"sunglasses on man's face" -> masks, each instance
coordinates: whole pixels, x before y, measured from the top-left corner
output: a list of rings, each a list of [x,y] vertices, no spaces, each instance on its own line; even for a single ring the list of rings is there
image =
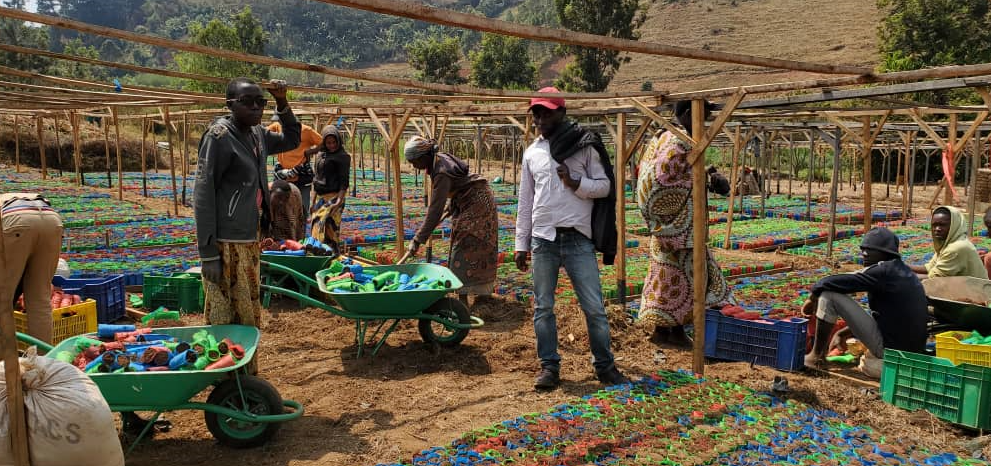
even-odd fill
[[[228,99],[227,102],[232,103],[236,102],[246,107],[251,107],[254,105],[263,108],[267,105],[268,100],[262,97],[257,97],[243,96],[237,99]]]

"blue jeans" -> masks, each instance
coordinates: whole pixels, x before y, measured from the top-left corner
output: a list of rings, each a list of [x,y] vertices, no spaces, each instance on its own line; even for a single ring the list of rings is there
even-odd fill
[[[563,265],[570,278],[586,320],[594,367],[600,373],[614,367],[614,358],[610,348],[610,333],[608,321],[603,303],[598,265],[592,241],[576,231],[565,231],[557,234],[555,242],[533,237],[531,245],[533,265],[532,270],[534,285],[535,306],[534,323],[537,351],[542,367],[558,372],[560,365],[556,319],[554,312],[555,295],[560,267]]]
[[[298,184],[296,185],[300,192],[302,199],[302,204],[304,215],[308,222],[310,214],[310,201],[311,191],[312,185],[300,185]],[[307,232],[309,229],[307,227]]]

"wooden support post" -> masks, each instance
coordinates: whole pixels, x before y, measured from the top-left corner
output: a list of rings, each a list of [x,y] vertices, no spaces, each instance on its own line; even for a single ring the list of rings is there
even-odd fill
[[[481,128],[476,121],[475,130],[474,153],[476,161],[476,167],[475,172],[481,174],[482,172],[481,160],[482,142],[482,133]]]
[[[148,121],[147,116],[141,119],[142,131],[141,158],[142,183],[143,187],[143,196],[147,198],[148,196],[147,176],[146,155],[146,145],[148,133]]]
[[[5,386],[9,427],[9,438],[14,464],[18,466],[30,466],[28,443],[27,426],[22,383],[18,353],[14,316],[12,311],[0,312],[0,337],[2,341],[0,347],[3,351]],[[0,261],[6,269],[6,261]]]
[[[790,169],[789,171],[788,190],[788,199],[791,199],[793,192],[793,181],[796,175],[795,154],[794,139],[794,135],[789,135],[788,140],[788,149]]]
[[[949,117],[948,136],[947,141],[948,146],[956,149],[957,119],[957,114],[950,114]],[[946,189],[944,192],[944,205],[951,205],[953,201],[953,195],[950,189]],[[948,173],[944,175],[944,185],[948,187],[953,184],[953,180]],[[953,159],[950,161],[951,171],[955,166],[956,153],[953,153]]]
[[[840,165],[841,141],[842,133],[840,128],[836,128],[832,141],[833,155],[833,174],[831,182],[830,211],[830,223],[828,232],[827,249],[826,255],[828,260],[832,258],[833,248],[836,232],[836,215],[838,192],[838,183],[840,175]]]
[[[42,180],[47,180],[47,162],[45,154],[43,124],[42,117],[38,116],[36,120],[37,141],[38,141]]]
[[[401,180],[401,173],[399,144],[405,124],[409,117],[410,112],[408,110],[404,119],[403,126],[399,126],[397,115],[393,114],[390,115],[390,129],[392,133],[390,142],[392,166],[395,190],[394,197],[395,201],[397,232],[397,249],[396,254],[400,257],[405,253],[405,249],[403,203],[403,194]]]
[[[20,156],[19,133],[19,116],[14,114],[14,127],[15,149],[15,173],[20,173]]]
[[[968,194],[968,205],[969,221],[967,229],[969,237],[974,235],[974,223],[976,211],[976,191],[977,173],[980,167],[981,155],[981,140],[980,133],[978,130],[977,135],[974,139],[975,150],[971,158],[970,184],[971,188]]]
[[[808,171],[807,196],[806,199],[806,220],[811,222],[811,201],[813,178],[815,167],[814,163],[816,146],[815,141],[816,132],[814,130],[809,132],[809,150],[807,167]]]
[[[708,276],[707,269],[707,247],[708,219],[706,192],[704,157],[698,157],[692,164],[693,186],[692,190],[693,216],[693,309],[694,324],[693,361],[692,367],[694,372],[699,375],[704,375],[705,361],[704,350],[705,336],[705,302]],[[705,136],[705,101],[700,99],[692,100],[692,127],[693,139],[696,144],[692,152],[699,151],[704,152],[705,147],[700,147]]]
[[[180,152],[182,159],[181,169],[182,183],[182,188],[181,199],[184,206],[187,204],[187,180],[189,171],[188,169],[189,159],[188,155],[189,151],[188,143],[189,129],[188,113],[184,112],[183,115],[183,120],[182,149]]]
[[[105,166],[108,184],[108,189],[112,189],[113,185],[112,181],[110,157],[109,138],[109,131],[110,123],[106,117],[102,117],[101,120],[104,131],[105,155]],[[78,167],[77,169],[77,177],[78,175]]]
[[[513,193],[514,197],[518,195],[518,171],[519,169],[517,165],[518,153],[521,153],[517,138],[517,132],[515,128],[511,128],[512,132],[513,142],[513,147],[512,151],[513,157],[512,167],[513,179]],[[525,128],[523,131],[526,132]]]
[[[120,139],[120,133],[118,112],[116,107],[110,107],[115,129],[115,143],[116,157],[118,181],[118,198],[123,201],[123,178],[122,161]]]
[[[615,165],[616,217],[618,237],[617,252],[615,260],[615,268],[617,283],[617,296],[621,305],[626,309],[626,244],[625,199],[625,182],[626,166],[623,160],[626,150],[626,113],[617,113],[617,122],[615,144],[617,157]]]
[[[352,157],[356,152],[356,146],[358,142],[357,133],[357,121],[353,121],[350,126],[351,151]],[[357,171],[352,168],[352,197],[357,197]]]
[[[58,113],[54,113],[53,118],[53,127],[56,144],[56,152],[58,165],[59,177],[63,177],[63,170],[62,149],[60,141],[60,135],[59,126],[60,128]],[[79,168],[77,164],[76,169],[77,184],[81,185],[79,173]]]
[[[81,163],[82,157],[81,145],[80,128],[79,114],[73,112],[70,116],[70,121],[72,129],[73,147],[73,159],[76,163],[77,167]]]
[[[735,207],[734,200],[736,195],[738,178],[737,176],[738,170],[738,157],[740,153],[742,144],[740,137],[741,128],[737,125],[731,139],[732,143],[731,168],[730,174],[731,180],[730,186],[731,186],[728,202],[728,212],[726,232],[723,245],[724,249],[731,249],[731,233]]]
[[[870,126],[871,122],[870,116],[862,118],[862,147],[864,187],[863,191],[864,201],[864,232],[871,230],[873,214],[872,191],[872,141],[870,141],[871,130]]]
[[[176,177],[174,152],[173,135],[170,117],[169,108],[168,106],[164,106],[163,111],[164,123],[167,135],[169,157],[170,161],[169,165],[171,174],[172,192],[175,214],[176,218],[180,216],[179,211],[179,203]]]

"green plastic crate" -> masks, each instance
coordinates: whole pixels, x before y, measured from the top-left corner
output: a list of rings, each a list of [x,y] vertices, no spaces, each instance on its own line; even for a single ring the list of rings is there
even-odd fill
[[[175,273],[169,276],[145,275],[143,279],[143,299],[145,308],[154,309],[163,306],[171,310],[177,310],[183,313],[194,313],[203,311],[204,299],[204,294],[200,275],[196,273]]]
[[[967,364],[955,365],[947,359],[887,349],[884,355],[884,366],[880,385],[882,399],[886,402],[908,410],[923,409],[946,421],[974,428],[991,429],[991,368]]]

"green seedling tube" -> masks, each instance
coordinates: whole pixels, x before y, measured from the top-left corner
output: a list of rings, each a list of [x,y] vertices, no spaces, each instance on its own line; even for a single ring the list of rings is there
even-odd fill
[[[72,353],[68,351],[61,351],[56,354],[54,359],[70,364],[73,362],[76,356]]]
[[[398,279],[399,273],[396,271],[387,271],[389,272],[384,272],[374,277],[372,280],[377,290],[383,288],[385,285]]]
[[[200,341],[206,340],[209,336],[209,332],[206,329],[198,331],[197,332],[193,334],[191,341],[195,342]]]
[[[408,284],[415,284],[423,282],[427,280],[427,276],[423,274],[416,274],[409,280]]]
[[[163,307],[160,308],[142,317],[141,322],[146,325],[151,321],[156,320],[172,320],[176,321],[180,320],[180,313],[177,311],[170,311]]]
[[[90,338],[84,337],[78,337],[75,341],[76,348],[82,351],[89,347],[94,346],[99,347],[103,344],[101,341]]]
[[[342,263],[338,261],[333,261],[330,266],[329,268],[333,273],[338,274],[342,273],[344,269],[344,267]]]
[[[399,283],[393,283],[382,287],[383,288],[379,291],[387,292],[385,291],[395,291],[402,285]]]
[[[197,370],[203,370],[209,365],[211,361],[204,357],[205,358],[198,358],[193,365],[196,371]]]
[[[373,284],[370,280],[369,282],[361,285],[360,284],[358,288],[360,292],[369,293],[373,293],[376,291],[374,283]]]
[[[332,290],[338,288],[346,289],[350,289],[351,285],[355,283],[352,279],[342,279],[334,281],[327,282],[326,287],[327,289]]]

